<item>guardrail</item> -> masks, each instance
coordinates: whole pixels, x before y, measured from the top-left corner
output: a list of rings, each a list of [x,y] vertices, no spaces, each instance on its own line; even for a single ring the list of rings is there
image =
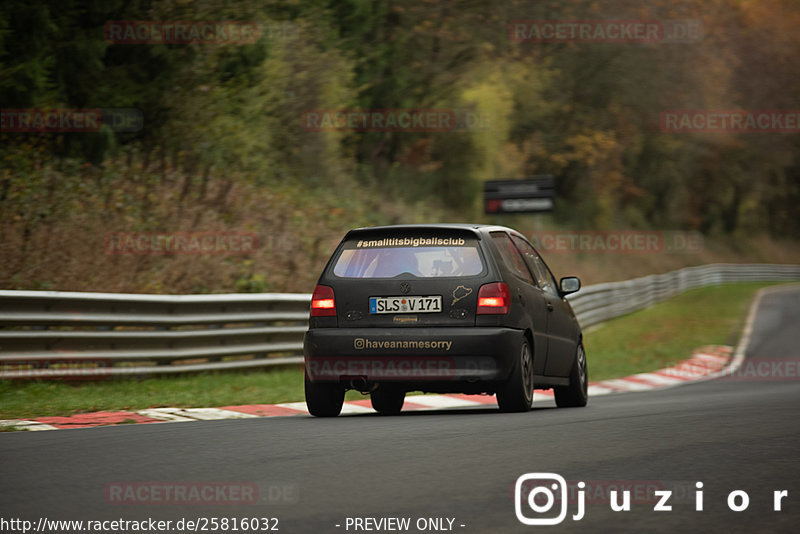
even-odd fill
[[[308,321],[309,294],[244,294],[168,296],[156,295],[0,290],[0,378],[95,378],[123,375],[140,375],[249,368],[302,363],[302,340]],[[644,308],[692,288],[740,281],[800,281],[800,265],[738,264],[712,264],[618,282],[591,285],[568,297],[582,326],[586,327]]]
[[[754,281],[800,281],[800,265],[748,264],[712,264],[686,268],[662,274],[650,275],[625,281],[597,284],[585,287],[578,292],[567,297],[582,327],[590,326],[645,308],[690,289],[727,283]]]
[[[243,294],[167,296],[157,295],[32,291],[0,291],[0,378],[53,378],[58,377],[87,378],[118,375],[155,374],[247,368],[302,363],[302,356],[284,357],[302,352],[302,336],[307,329],[310,294]]]

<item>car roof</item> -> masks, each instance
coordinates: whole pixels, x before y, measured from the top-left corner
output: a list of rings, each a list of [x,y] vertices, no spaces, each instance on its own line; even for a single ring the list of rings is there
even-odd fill
[[[427,224],[413,224],[364,227],[350,230],[343,239],[347,239],[362,234],[370,234],[384,232],[410,231],[453,230],[461,230],[469,231],[479,238],[484,234],[495,231],[506,231],[516,234],[520,234],[516,230],[507,227],[496,225],[475,224],[463,223],[431,223]]]

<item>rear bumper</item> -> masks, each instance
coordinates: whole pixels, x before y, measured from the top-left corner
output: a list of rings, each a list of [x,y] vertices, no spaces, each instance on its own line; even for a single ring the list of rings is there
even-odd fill
[[[485,382],[505,380],[517,363],[522,335],[520,330],[498,327],[434,327],[430,328],[318,328],[307,331],[304,341],[304,351],[307,377],[313,382],[348,382],[354,379],[362,379],[372,383],[389,382],[401,382],[422,390],[437,391],[449,390],[448,384]],[[463,388],[453,387],[457,391]]]

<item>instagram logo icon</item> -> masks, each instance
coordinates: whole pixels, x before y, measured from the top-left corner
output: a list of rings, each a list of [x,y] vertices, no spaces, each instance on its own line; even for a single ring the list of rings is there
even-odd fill
[[[567,514],[567,483],[563,477],[554,473],[527,473],[520,476],[516,481],[514,493],[515,510],[517,519],[522,523],[528,525],[555,525],[563,522]],[[525,504],[530,511],[535,512],[535,516],[528,516],[523,508]],[[558,513],[554,516],[553,511],[558,506]],[[579,511],[581,518],[583,513]]]

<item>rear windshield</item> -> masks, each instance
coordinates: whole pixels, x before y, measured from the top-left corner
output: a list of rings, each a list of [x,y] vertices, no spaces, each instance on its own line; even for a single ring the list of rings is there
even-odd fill
[[[391,278],[403,275],[411,275],[422,278],[474,276],[483,273],[484,266],[475,239],[451,238],[389,238],[389,239],[369,241],[355,241],[346,243],[332,270],[336,276],[346,278]],[[390,246],[397,243],[402,246]],[[408,242],[411,246],[405,246]],[[427,245],[420,243],[432,243]]]

